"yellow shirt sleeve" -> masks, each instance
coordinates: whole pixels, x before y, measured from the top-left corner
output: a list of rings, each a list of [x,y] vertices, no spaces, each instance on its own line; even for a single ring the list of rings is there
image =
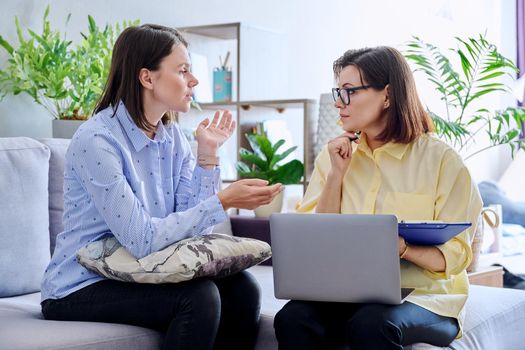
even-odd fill
[[[325,146],[319,154],[315,161],[315,166],[308,185],[307,189],[303,198],[296,206],[296,212],[301,213],[314,213],[321,194],[326,182],[328,171],[327,165],[330,165],[328,152],[326,146]],[[328,156],[328,162],[326,161]]]
[[[432,279],[449,279],[451,275],[458,274],[467,268],[472,259],[471,243],[475,232],[482,203],[477,187],[473,182],[467,169],[457,154],[452,151],[448,151],[445,155],[443,159],[437,185],[434,219],[445,222],[471,222],[472,226],[449,241],[436,247],[444,254],[446,265],[446,271],[439,273],[428,271],[427,272]]]

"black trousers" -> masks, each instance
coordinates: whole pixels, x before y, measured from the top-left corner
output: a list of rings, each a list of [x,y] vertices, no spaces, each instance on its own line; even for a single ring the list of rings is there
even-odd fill
[[[328,349],[348,344],[352,350],[369,349],[379,350],[388,349],[403,349],[403,346],[421,342],[444,347],[450,344],[456,336],[459,330],[456,319],[438,315],[419,306],[408,302],[398,305],[335,303],[299,301],[289,301],[277,314],[274,320],[274,325],[280,350],[289,349]]]
[[[260,310],[260,290],[256,279],[246,271],[217,280],[200,279],[174,284],[150,284],[128,283],[111,280],[105,280],[95,283],[58,300],[48,299],[42,302],[42,311],[46,319],[55,320],[88,321],[129,324],[158,330],[166,333],[162,349],[252,349],[255,343]]]

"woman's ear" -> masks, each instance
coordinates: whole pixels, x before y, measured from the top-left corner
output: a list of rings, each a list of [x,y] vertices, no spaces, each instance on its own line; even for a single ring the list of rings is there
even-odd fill
[[[142,68],[139,72],[139,80],[142,86],[147,89],[150,90],[154,89],[153,88],[152,77],[151,71],[145,68]]]
[[[390,104],[389,84],[387,84],[384,89],[385,93],[384,108],[385,109],[389,108]]]

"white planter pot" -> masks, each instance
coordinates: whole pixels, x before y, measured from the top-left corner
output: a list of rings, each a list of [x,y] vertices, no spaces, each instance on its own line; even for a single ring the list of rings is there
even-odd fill
[[[76,131],[84,121],[82,120],[52,120],[52,134],[53,138],[58,138],[71,139]]]
[[[272,202],[266,205],[263,205],[259,207],[254,209],[255,215],[258,217],[268,217],[273,213],[278,213],[280,212],[282,208],[284,195],[284,191],[281,191],[272,201]]]

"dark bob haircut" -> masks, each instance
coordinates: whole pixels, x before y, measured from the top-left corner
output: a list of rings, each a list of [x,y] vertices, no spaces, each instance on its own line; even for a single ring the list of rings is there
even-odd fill
[[[336,79],[345,67],[352,65],[359,70],[363,85],[370,85],[373,89],[382,90],[388,85],[390,102],[386,117],[388,118],[385,129],[378,136],[376,140],[386,142],[393,141],[399,143],[410,143],[423,134],[433,131],[433,123],[418,97],[412,72],[406,60],[400,52],[394,48],[381,46],[381,47],[350,50],[335,61],[333,67]]]

